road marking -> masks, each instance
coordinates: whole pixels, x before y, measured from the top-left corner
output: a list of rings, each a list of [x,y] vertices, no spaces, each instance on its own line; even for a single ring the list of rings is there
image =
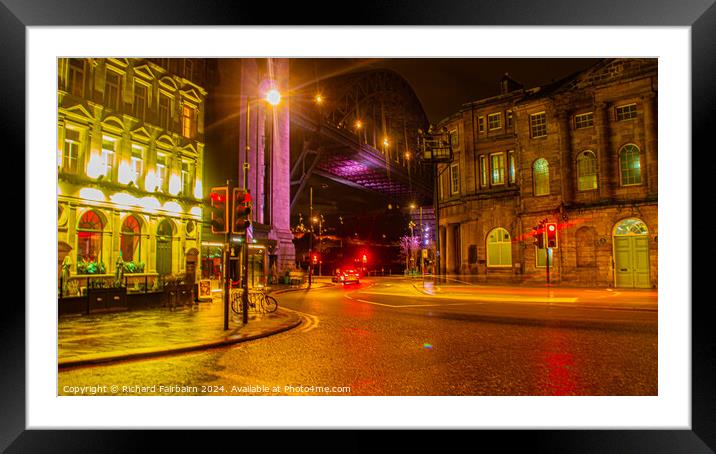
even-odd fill
[[[319,322],[319,318],[313,315],[285,307],[282,307],[282,310],[287,310],[296,313],[300,315],[302,319],[301,324],[293,331],[308,332],[314,329],[318,326]]]

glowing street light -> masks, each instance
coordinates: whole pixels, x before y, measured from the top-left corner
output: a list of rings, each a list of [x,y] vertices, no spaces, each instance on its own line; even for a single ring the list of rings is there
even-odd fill
[[[387,137],[385,137],[383,141],[383,145],[387,147],[389,146],[389,141]]]
[[[315,99],[316,104],[322,104],[324,99],[322,95],[321,94],[317,94],[314,99]]]
[[[274,106],[278,105],[279,104],[281,99],[281,95],[279,91],[276,89],[270,89],[266,94],[266,101],[270,104]]]

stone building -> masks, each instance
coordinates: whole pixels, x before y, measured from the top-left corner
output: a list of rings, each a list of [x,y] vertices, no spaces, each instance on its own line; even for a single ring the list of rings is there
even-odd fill
[[[58,60],[58,124],[57,147],[58,185],[58,245],[59,271],[64,270],[64,282],[79,276],[115,276],[120,258],[125,265],[124,274],[154,286],[158,277],[170,274],[183,276],[190,282],[196,277],[201,238],[202,173],[204,150],[204,108],[206,92],[200,84],[205,70],[200,59],[64,58]],[[80,294],[80,287],[65,289],[68,295]]]
[[[546,86],[526,89],[506,75],[500,83],[501,93],[496,96],[468,103],[457,113],[442,121],[438,126],[447,128],[453,136],[454,160],[439,167],[440,233],[442,269],[449,274],[473,275],[483,282],[546,282],[547,249],[539,249],[533,235],[540,230],[540,221],[557,223],[557,245],[549,254],[550,281],[564,285],[601,286],[636,288],[656,288],[658,280],[658,235],[657,63],[656,59],[605,59],[591,68]]]

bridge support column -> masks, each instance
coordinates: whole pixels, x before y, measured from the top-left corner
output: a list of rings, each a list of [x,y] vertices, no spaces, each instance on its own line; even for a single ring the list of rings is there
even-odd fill
[[[294,266],[295,262],[295,249],[292,241],[293,235],[290,230],[290,136],[289,96],[285,96],[274,109],[274,126],[272,130],[271,176],[271,187],[265,189],[270,190],[271,204],[271,230],[268,237],[277,241],[278,266],[280,271]],[[289,93],[289,59],[272,59],[274,77],[280,93]]]

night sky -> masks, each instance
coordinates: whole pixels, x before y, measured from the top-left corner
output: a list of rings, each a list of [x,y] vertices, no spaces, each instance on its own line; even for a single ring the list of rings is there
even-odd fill
[[[403,76],[413,88],[421,102],[430,122],[436,123],[454,113],[465,103],[499,94],[499,81],[505,73],[528,88],[544,85],[578,71],[583,70],[596,63],[599,59],[576,58],[572,59],[539,58],[521,59],[436,59],[430,58],[360,59],[291,59],[291,87],[303,87],[314,83],[318,79],[348,72],[379,68],[391,69]]]

